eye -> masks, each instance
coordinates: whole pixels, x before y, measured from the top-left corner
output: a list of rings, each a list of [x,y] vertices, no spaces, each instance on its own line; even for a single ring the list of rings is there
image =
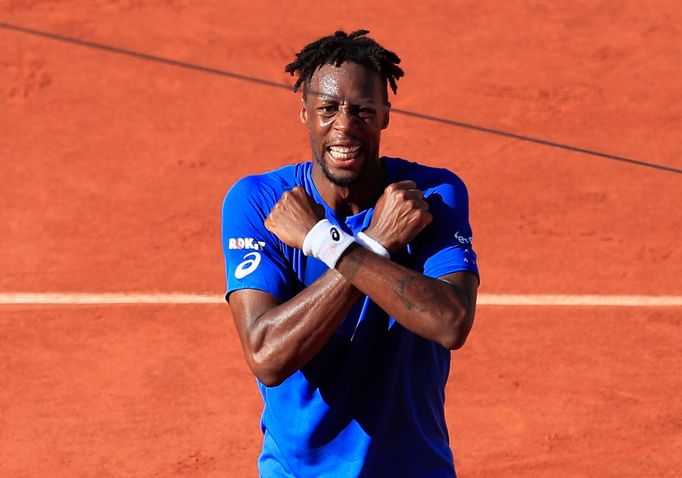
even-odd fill
[[[323,105],[317,109],[322,114],[326,115],[330,115],[336,113],[338,109],[338,105]]]
[[[370,119],[374,117],[376,113],[376,110],[369,106],[355,105],[349,108],[349,114],[357,117],[363,119]]]

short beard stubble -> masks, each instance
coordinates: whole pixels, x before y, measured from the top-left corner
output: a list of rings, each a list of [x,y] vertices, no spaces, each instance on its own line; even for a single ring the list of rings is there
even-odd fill
[[[341,187],[347,188],[358,182],[362,177],[365,171],[364,168],[356,174],[352,175],[348,177],[340,178],[333,175],[326,162],[324,158],[319,156],[314,152],[314,156],[316,161],[320,167],[326,179],[336,186]]]

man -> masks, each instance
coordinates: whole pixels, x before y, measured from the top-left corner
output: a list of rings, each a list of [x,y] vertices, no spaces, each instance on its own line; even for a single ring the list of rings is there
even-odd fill
[[[396,93],[396,82],[403,74],[399,58],[359,31],[348,35],[341,31],[307,45],[285,71],[300,74],[296,86],[304,85],[299,119],[308,128],[313,160],[237,181],[226,197],[223,212],[223,238],[228,284],[227,297],[248,364],[256,376],[265,405],[261,422],[264,441],[258,465],[261,477],[454,477],[455,473],[444,415],[444,389],[450,366],[450,350],[462,347],[474,319],[478,274],[468,218],[468,196],[464,185],[454,173],[398,159],[379,156],[380,134],[389,124],[388,84]]]

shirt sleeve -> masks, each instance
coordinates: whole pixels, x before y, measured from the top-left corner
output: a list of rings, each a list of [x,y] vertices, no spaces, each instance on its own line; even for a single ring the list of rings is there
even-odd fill
[[[424,190],[424,196],[429,205],[429,209],[433,217],[432,223],[420,233],[412,244],[417,264],[425,275],[436,278],[455,272],[466,271],[479,275],[476,253],[473,248],[473,236],[471,227],[469,223],[469,212],[468,193],[465,185],[455,174],[448,172],[443,174],[442,180],[434,186]]]
[[[226,298],[229,302],[229,295],[236,290],[245,289],[255,289],[268,292],[283,302],[292,296],[292,287],[295,282],[283,250],[284,246],[278,238],[264,227],[264,221],[278,199],[272,189],[266,187],[258,176],[252,176],[241,179],[230,189],[224,200],[222,210],[222,242],[227,280]]]

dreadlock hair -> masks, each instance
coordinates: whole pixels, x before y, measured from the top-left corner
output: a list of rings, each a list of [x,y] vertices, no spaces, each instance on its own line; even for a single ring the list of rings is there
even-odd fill
[[[296,59],[285,67],[285,71],[293,75],[298,71],[298,78],[293,88],[296,93],[303,82],[304,86],[304,96],[308,91],[308,84],[315,71],[320,67],[326,64],[332,64],[338,67],[344,62],[353,62],[377,71],[384,82],[384,86],[388,82],[394,94],[398,92],[396,81],[404,75],[403,71],[398,65],[401,60],[395,53],[384,48],[371,38],[364,36],[370,32],[366,30],[358,30],[348,34],[343,31],[337,31],[332,35],[321,38],[307,45],[296,55]]]

